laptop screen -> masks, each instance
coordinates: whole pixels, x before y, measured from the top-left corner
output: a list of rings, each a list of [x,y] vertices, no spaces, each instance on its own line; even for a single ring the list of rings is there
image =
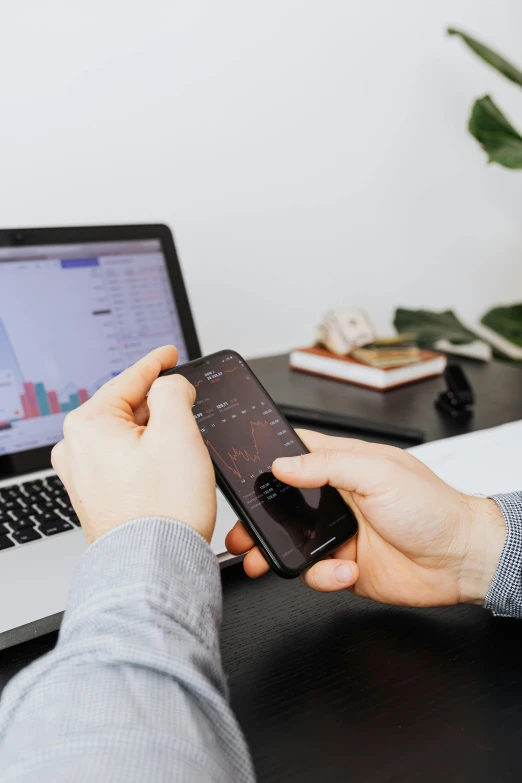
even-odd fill
[[[63,420],[66,414],[91,397],[99,387],[154,348],[166,344],[176,344],[180,363],[189,359],[160,240],[140,240],[0,248],[0,455],[52,445],[61,439]]]

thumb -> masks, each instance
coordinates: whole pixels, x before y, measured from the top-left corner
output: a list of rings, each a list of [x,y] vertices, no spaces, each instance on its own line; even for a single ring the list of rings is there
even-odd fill
[[[157,436],[159,434],[168,438],[183,436],[198,429],[192,413],[192,407],[196,398],[196,391],[186,378],[178,374],[173,374],[158,378],[152,385],[147,400],[150,414],[146,433]]]
[[[316,563],[303,574],[301,578],[309,587],[321,592],[332,592],[341,590],[352,586],[359,579],[359,570],[357,562],[337,559],[326,559]]]
[[[360,494],[369,494],[377,489],[378,484],[382,484],[383,470],[387,473],[392,467],[391,461],[383,456],[376,456],[334,449],[322,448],[307,454],[293,457],[277,458],[273,464],[273,473],[280,480],[295,487],[314,488],[329,484],[336,488]]]

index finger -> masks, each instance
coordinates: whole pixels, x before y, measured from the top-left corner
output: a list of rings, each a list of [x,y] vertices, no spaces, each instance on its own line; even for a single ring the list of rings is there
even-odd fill
[[[389,447],[383,444],[379,444],[354,438],[327,435],[317,431],[301,429],[296,429],[296,432],[310,452],[322,449],[332,449],[360,454],[368,454],[381,453],[385,450],[394,450],[393,447]]]
[[[173,346],[163,346],[152,351],[136,363],[102,386],[86,404],[97,408],[100,412],[118,409],[123,413],[132,415],[133,411],[142,404],[153,383],[162,371],[175,366],[178,356],[177,349]]]

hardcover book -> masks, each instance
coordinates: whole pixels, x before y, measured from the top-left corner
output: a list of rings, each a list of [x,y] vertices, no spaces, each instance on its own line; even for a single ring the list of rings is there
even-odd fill
[[[290,355],[290,365],[292,369],[307,372],[380,390],[385,390],[398,387],[418,380],[442,374],[446,366],[446,357],[442,354],[425,350],[420,351],[419,361],[405,366],[381,367],[370,366],[350,356],[339,356],[319,347],[315,346],[293,350]]]

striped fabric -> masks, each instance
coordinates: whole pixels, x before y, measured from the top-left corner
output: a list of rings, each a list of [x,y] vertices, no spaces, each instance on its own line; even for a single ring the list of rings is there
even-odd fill
[[[21,672],[7,685],[0,702],[0,780],[30,783],[145,783],[217,781],[227,783],[255,780],[247,746],[229,706],[219,650],[221,595],[219,568],[210,547],[199,534],[179,522],[163,518],[143,518],[128,523],[102,537],[87,550],[78,569],[56,648]]]

